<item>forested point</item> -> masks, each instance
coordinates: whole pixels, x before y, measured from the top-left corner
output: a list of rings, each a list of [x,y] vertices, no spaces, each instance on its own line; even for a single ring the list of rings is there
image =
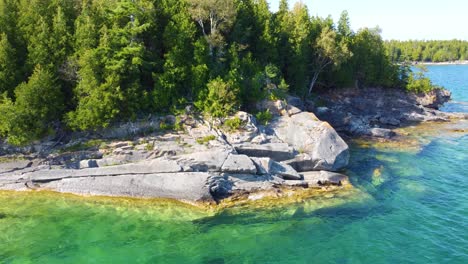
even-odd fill
[[[393,62],[405,62],[409,61],[418,62],[442,62],[463,61],[468,60],[468,41],[457,40],[443,41],[438,41],[434,40],[428,41],[404,41],[393,40],[384,42],[388,51],[388,55]]]
[[[351,30],[349,17],[345,10],[337,23],[330,18],[310,16],[306,6],[299,2],[290,9],[286,0],[282,0],[276,13],[271,13],[266,0],[5,0],[0,0],[0,133],[9,143],[21,145],[58,131],[93,130],[106,127],[116,122],[132,120],[153,114],[173,112],[193,104],[200,112],[220,117],[240,109],[253,110],[256,102],[268,98],[281,98],[288,93],[305,98],[317,90],[333,87],[387,87],[424,91],[433,87],[423,76],[412,74],[407,67],[393,64],[378,29],[364,28],[355,33]]]

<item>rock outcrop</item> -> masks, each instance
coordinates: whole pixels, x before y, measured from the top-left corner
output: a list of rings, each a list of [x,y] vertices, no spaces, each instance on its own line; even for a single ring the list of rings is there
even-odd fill
[[[446,113],[438,110],[442,105],[450,100],[451,95],[449,91],[442,89],[437,89],[427,93],[416,94],[394,89],[367,88],[363,89],[338,89],[330,91],[320,96],[321,101],[326,106],[316,107],[314,111],[320,119],[327,121],[338,131],[353,136],[367,136],[390,139],[396,135],[392,130],[399,127],[421,122],[432,121],[448,121],[452,119],[467,119],[467,114],[451,113]]]
[[[200,118],[185,118],[191,124],[184,126],[185,132],[167,132],[159,131],[150,136],[137,138],[132,141],[122,141],[102,142],[91,150],[64,151],[68,148],[75,149],[77,144],[68,143],[61,152],[52,153],[45,157],[3,164],[0,168],[0,190],[46,190],[83,195],[124,196],[139,197],[157,197],[174,199],[191,202],[214,203],[226,198],[243,196],[254,197],[256,192],[271,192],[275,194],[281,193],[281,188],[339,188],[343,179],[337,176],[329,177],[324,171],[339,171],[347,165],[349,156],[348,146],[328,123],[320,121],[315,115],[301,110],[300,100],[290,97],[286,103],[273,102],[265,106],[275,107],[273,120],[267,125],[259,125],[253,116],[244,112],[238,112],[234,118],[240,119],[241,126],[234,130],[225,128],[220,120],[210,123]],[[78,145],[88,145],[82,139]],[[175,122],[172,118],[166,117],[167,121]],[[288,104],[289,100],[296,105]]]

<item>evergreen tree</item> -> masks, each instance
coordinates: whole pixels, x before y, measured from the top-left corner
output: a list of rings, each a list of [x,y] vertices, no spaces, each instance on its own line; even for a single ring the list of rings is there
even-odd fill
[[[0,36],[0,93],[2,94],[6,92],[10,97],[13,95],[13,91],[16,84],[17,75],[16,52],[10,43],[6,34],[2,33]]]
[[[57,83],[56,79],[50,71],[38,65],[29,80],[19,85],[15,90],[15,95],[16,99],[14,103],[4,97],[0,110],[4,114],[0,118],[1,129],[2,133],[7,135],[9,142],[16,145],[21,145],[51,133],[50,130],[54,127],[54,123],[60,119],[63,108],[63,95],[61,94],[60,87]]]
[[[195,36],[195,27],[191,20],[191,18],[187,11],[187,6],[183,1],[172,5],[172,17],[165,29],[163,37],[164,47],[167,51],[163,68],[163,73],[156,76],[156,83],[154,93],[154,105],[157,110],[167,110],[172,106],[177,105],[182,98],[186,98],[193,99],[194,95],[192,88],[192,79],[193,51],[194,49],[193,44]]]

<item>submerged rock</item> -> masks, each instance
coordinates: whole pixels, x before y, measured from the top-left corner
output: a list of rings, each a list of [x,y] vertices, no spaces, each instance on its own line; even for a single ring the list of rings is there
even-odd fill
[[[345,184],[349,184],[349,181],[347,176],[342,174],[332,172],[324,171],[314,171],[310,172],[305,172],[303,173],[304,181],[308,183],[310,187],[319,187],[333,185],[340,186]]]

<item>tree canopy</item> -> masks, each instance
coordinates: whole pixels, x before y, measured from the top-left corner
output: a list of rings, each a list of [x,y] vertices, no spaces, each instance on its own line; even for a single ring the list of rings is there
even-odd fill
[[[266,0],[13,0],[0,0],[0,134],[13,143],[22,144],[48,134],[59,128],[63,130],[93,130],[105,127],[117,122],[135,119],[153,113],[167,113],[184,107],[188,104],[195,105],[198,109],[214,116],[224,116],[238,109],[252,109],[256,102],[265,98],[280,98],[288,93],[304,97],[309,96],[308,92],[332,87],[361,86],[375,86],[405,88],[410,75],[401,74],[401,67],[392,64],[393,55],[388,55],[378,30],[366,29],[355,32],[351,30],[349,16],[345,11],[336,25],[332,19],[311,16],[305,4],[298,3],[290,9],[286,0],[281,0],[279,10],[274,13],[270,11]]]

